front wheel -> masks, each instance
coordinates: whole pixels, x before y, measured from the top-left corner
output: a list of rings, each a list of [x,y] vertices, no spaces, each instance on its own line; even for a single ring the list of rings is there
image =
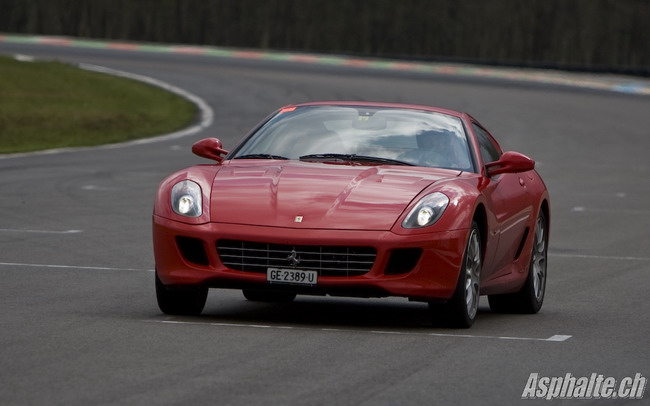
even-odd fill
[[[468,328],[472,326],[476,317],[480,295],[480,274],[482,265],[480,232],[477,223],[473,222],[471,228],[460,271],[459,278],[455,292],[451,299],[446,303],[442,304],[436,303],[429,303],[429,308],[434,325],[441,320],[452,327],[461,328]]]
[[[208,288],[203,286],[197,287],[170,287],[163,284],[156,271],[155,278],[156,296],[158,305],[161,311],[166,314],[173,315],[199,315],[202,311],[206,303],[208,292]]]
[[[532,250],[528,276],[520,291],[512,294],[490,295],[488,298],[491,310],[495,312],[508,313],[524,313],[533,314],[539,312],[542,306],[544,300],[547,274],[547,262],[548,240],[547,224],[545,214],[541,212],[536,222],[533,246]]]

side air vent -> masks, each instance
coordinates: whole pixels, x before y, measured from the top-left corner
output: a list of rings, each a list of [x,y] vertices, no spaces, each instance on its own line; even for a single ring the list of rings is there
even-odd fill
[[[525,227],[527,228],[525,229],[521,240],[517,250],[515,256],[514,260],[516,261],[520,256],[522,252],[524,246],[529,233],[529,227]]]
[[[180,236],[176,236],[176,242],[177,246],[184,260],[190,263],[203,266],[209,266],[209,261],[203,241],[199,239]]]
[[[390,256],[385,272],[386,275],[390,275],[401,274],[409,272],[417,265],[422,253],[422,248],[406,248],[404,249],[397,249],[393,250]]]

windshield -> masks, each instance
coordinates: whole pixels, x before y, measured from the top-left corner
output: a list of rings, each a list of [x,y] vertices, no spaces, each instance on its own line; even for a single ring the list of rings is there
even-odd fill
[[[469,171],[473,170],[467,139],[460,119],[446,114],[400,108],[339,106],[307,106],[279,112],[239,147],[232,158],[279,159],[296,159],[311,160],[315,158],[320,162],[343,157],[348,161],[355,161],[355,156],[363,157],[359,162],[373,164],[369,157],[379,158],[374,164],[388,164],[392,161],[419,166],[448,168]]]

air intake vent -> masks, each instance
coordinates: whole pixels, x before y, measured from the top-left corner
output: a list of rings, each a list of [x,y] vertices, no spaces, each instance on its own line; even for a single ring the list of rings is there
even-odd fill
[[[529,229],[527,226],[526,228],[523,235],[517,250],[515,256],[514,260],[517,260],[520,256],[522,252],[524,246],[529,233]]]
[[[392,251],[388,264],[385,271],[387,275],[401,274],[409,272],[417,265],[422,253],[422,249],[418,248],[407,248],[403,249],[396,249]]]
[[[202,240],[188,237],[176,236],[176,242],[179,250],[182,256],[187,262],[203,266],[209,266],[209,260]]]

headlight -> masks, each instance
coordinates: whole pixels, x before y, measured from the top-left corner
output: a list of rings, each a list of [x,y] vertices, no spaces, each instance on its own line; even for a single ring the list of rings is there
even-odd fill
[[[183,180],[172,187],[171,198],[171,204],[174,211],[177,214],[189,217],[199,217],[202,213],[202,195],[200,186],[195,182],[188,180]]]
[[[449,198],[445,195],[439,192],[435,192],[422,198],[408,214],[402,224],[402,227],[407,228],[419,228],[428,226],[434,224],[442,215],[449,203]]]

